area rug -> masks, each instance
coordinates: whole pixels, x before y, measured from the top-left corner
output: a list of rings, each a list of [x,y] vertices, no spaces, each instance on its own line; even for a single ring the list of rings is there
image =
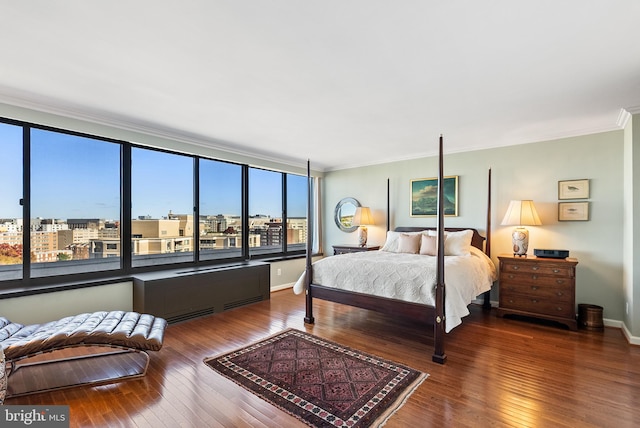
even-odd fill
[[[382,426],[393,413],[402,406],[411,393],[424,381],[428,375],[402,365],[334,343],[295,329],[289,329],[253,344],[219,356],[205,359],[205,363],[219,373],[281,409],[313,427],[361,427]]]

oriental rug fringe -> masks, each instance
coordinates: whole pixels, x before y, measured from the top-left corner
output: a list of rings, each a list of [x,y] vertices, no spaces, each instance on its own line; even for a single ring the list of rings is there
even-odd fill
[[[313,427],[361,427],[382,426],[406,401],[411,394],[429,375],[410,368],[294,329],[289,329],[258,342],[231,352],[203,360],[209,367],[284,411]]]

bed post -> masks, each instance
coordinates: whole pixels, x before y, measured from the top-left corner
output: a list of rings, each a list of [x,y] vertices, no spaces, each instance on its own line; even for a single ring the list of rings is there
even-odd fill
[[[491,255],[491,246],[490,248],[491,240],[491,196],[492,192],[491,183],[491,168],[489,168],[488,173],[488,192],[486,229],[485,253],[489,258]],[[490,295],[490,289],[484,293],[483,309],[487,310],[491,310]]]
[[[443,222],[444,218],[444,206],[443,199],[444,193],[443,186],[444,182],[443,165],[443,138],[440,134],[439,143],[439,152],[437,214],[437,262],[436,285],[434,332],[435,349],[432,357],[432,361],[442,364],[446,361],[446,355],[444,351],[445,325],[445,311],[444,307],[445,297],[444,268],[444,226]]]
[[[386,231],[389,232],[390,230],[390,180],[391,179],[387,178],[387,195],[386,216],[387,216],[386,223]]]
[[[307,181],[308,187],[307,210],[307,234],[306,257],[305,280],[305,315],[304,322],[310,324],[314,324],[312,294],[310,285],[312,282],[312,245],[313,233],[312,208],[312,203],[313,183],[310,171],[310,162],[308,159],[307,164]]]

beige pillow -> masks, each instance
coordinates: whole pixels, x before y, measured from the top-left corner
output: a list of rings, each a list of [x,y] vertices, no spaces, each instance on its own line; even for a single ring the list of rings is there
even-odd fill
[[[420,251],[421,239],[422,234],[400,234],[398,241],[398,253],[405,253],[416,254]]]
[[[392,252],[396,253],[399,252],[399,239],[401,235],[416,235],[420,236],[421,232],[404,232],[388,231],[385,243],[381,249],[383,251]]]
[[[437,237],[433,236],[422,235],[421,243],[420,248],[420,254],[422,255],[437,256]]]

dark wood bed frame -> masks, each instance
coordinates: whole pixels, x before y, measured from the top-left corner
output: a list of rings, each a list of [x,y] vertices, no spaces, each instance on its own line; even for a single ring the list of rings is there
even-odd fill
[[[326,287],[318,284],[313,284],[311,255],[312,251],[311,240],[307,239],[306,275],[305,292],[306,311],[304,321],[310,324],[314,323],[313,310],[313,298],[317,298],[397,316],[432,325],[434,329],[434,353],[432,357],[432,361],[442,364],[446,361],[446,354],[444,350],[445,333],[444,322],[445,317],[444,302],[445,293],[444,272],[444,239],[438,239],[436,286],[436,306],[427,305],[380,297]],[[443,201],[443,163],[442,136],[440,136],[439,144],[438,202],[436,227],[396,227],[396,231],[405,232],[409,231],[436,230],[438,235],[442,237],[444,230],[453,231],[467,230],[471,228],[444,228]],[[477,230],[473,229],[472,245],[490,255],[491,181],[491,170],[489,170],[488,179],[487,238],[482,237]],[[307,169],[309,188],[309,194],[307,214],[309,221],[309,230],[312,230],[311,204],[312,186],[309,163]],[[484,293],[484,308],[490,308],[490,290]],[[389,207],[387,207],[388,213],[387,218],[389,218]],[[387,230],[389,225],[387,219]]]

